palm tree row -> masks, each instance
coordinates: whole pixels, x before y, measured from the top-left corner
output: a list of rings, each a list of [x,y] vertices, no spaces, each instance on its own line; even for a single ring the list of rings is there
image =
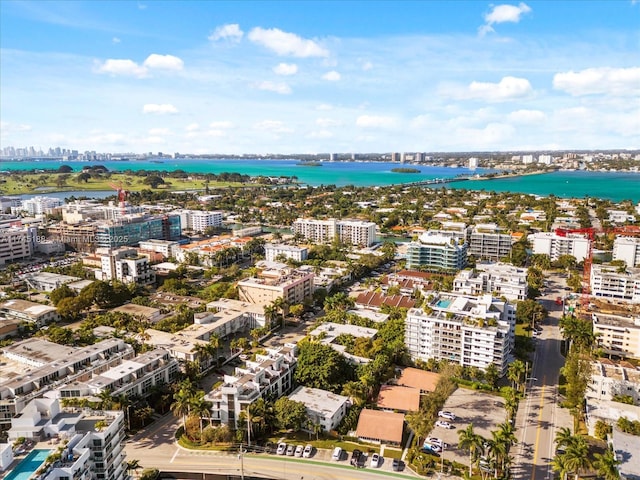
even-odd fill
[[[196,390],[194,384],[187,380],[180,383],[180,388],[174,395],[174,401],[171,406],[171,410],[174,415],[182,418],[185,435],[190,434],[187,430],[187,418],[192,416],[199,419],[200,429],[200,435],[203,429],[202,418],[211,418],[211,402],[206,401],[204,397],[204,392],[200,390]]]
[[[508,474],[512,459],[509,453],[511,446],[517,442],[512,424],[509,422],[504,422],[498,426],[498,430],[491,432],[491,438],[487,439],[474,432],[473,424],[469,424],[466,429],[459,432],[459,446],[460,448],[469,450],[469,476],[473,475],[474,468],[481,473],[482,478],[488,478],[488,473],[493,472],[494,478],[502,478]]]
[[[613,451],[608,448],[603,454],[597,453],[592,456],[590,454],[590,448],[584,436],[580,435],[573,435],[569,428],[563,427],[557,433],[555,438],[556,448],[556,454],[552,461],[552,466],[553,470],[559,473],[561,480],[567,480],[570,475],[575,475],[575,479],[579,480],[581,474],[585,474],[587,470],[595,468],[600,476],[606,480],[617,480],[620,476],[617,468],[618,462]]]

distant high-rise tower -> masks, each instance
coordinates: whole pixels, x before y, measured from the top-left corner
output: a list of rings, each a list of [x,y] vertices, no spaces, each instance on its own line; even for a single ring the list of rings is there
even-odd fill
[[[329,156],[329,160],[332,161],[332,162],[337,160],[337,158],[338,154],[334,153],[331,153]]]
[[[468,161],[468,168],[471,169],[476,169],[478,166],[478,159],[474,157],[470,157]]]
[[[391,162],[398,162],[399,160],[399,154],[396,152],[392,152],[391,155]]]

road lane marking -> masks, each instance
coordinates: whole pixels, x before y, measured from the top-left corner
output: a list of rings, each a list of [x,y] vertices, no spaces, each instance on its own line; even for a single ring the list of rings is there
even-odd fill
[[[531,480],[535,479],[536,465],[541,429],[541,424],[544,405],[544,394],[545,388],[546,376],[544,376],[542,380],[542,387],[540,397],[540,411],[538,420],[538,424],[536,433],[536,437],[534,449]]]

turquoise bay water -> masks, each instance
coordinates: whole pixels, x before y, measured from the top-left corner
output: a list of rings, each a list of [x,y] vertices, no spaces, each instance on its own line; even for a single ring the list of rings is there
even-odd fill
[[[182,170],[195,173],[212,173],[235,172],[248,175],[283,176],[296,176],[300,182],[313,186],[326,185],[379,186],[407,183],[438,178],[451,178],[461,175],[488,172],[481,169],[474,171],[463,168],[405,165],[418,169],[419,173],[394,173],[391,169],[406,166],[397,163],[379,162],[325,162],[319,167],[298,165],[298,160],[214,159],[161,159],[163,160],[84,162],[64,162],[52,160],[15,162],[0,161],[0,170],[57,169],[63,164],[70,165],[77,173],[86,165],[102,164],[113,171],[138,170]],[[563,171],[546,174],[488,180],[472,180],[443,184],[448,188],[496,191],[501,192],[507,191],[543,195],[553,194],[559,197],[572,197],[583,198],[587,196],[609,199],[615,201],[630,199],[636,202],[640,201],[640,173]]]
[[[28,480],[39,468],[50,454],[51,450],[41,449],[39,450],[34,450],[27,455],[5,478],[5,480]]]

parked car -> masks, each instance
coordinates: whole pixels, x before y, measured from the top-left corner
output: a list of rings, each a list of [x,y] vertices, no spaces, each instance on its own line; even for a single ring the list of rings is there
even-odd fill
[[[452,420],[452,421],[456,419],[456,415],[451,412],[447,411],[439,411],[438,414],[439,417],[445,418],[448,420]]]
[[[444,442],[443,443],[442,439],[435,437],[428,437],[425,441],[425,443],[428,443],[434,445],[442,446]]]
[[[440,455],[439,451],[442,451],[437,446],[425,444],[422,448],[422,452],[423,452],[436,457],[440,457]]]
[[[290,444],[287,446],[286,453],[287,456],[294,456],[295,451],[296,449],[295,445],[291,444]]]
[[[400,460],[395,458],[394,458],[392,463],[392,467],[393,471],[401,471],[402,469],[402,464]]]
[[[335,447],[332,454],[332,460],[340,461],[342,455],[342,451],[343,451],[341,447]]]
[[[358,467],[360,459],[362,455],[362,451],[358,449],[354,449],[351,456],[351,460],[350,461],[351,465]]]
[[[303,457],[306,458],[310,458],[313,452],[313,446],[309,444],[305,446],[303,453]]]
[[[433,444],[426,442],[423,445],[423,450],[430,450],[436,453],[440,453],[442,451],[442,447],[441,446],[437,444]]]
[[[302,457],[304,449],[303,445],[298,445],[295,450],[294,455],[296,457]]]
[[[435,426],[444,428],[449,429],[453,429],[454,427],[453,425],[448,422],[440,420],[438,420],[437,422],[436,420]]]
[[[375,453],[373,455],[372,453],[370,465],[373,468],[377,468],[380,466],[382,458],[379,454]]]
[[[279,443],[277,448],[276,453],[278,455],[284,455],[287,449],[287,444],[283,442],[281,443]]]

